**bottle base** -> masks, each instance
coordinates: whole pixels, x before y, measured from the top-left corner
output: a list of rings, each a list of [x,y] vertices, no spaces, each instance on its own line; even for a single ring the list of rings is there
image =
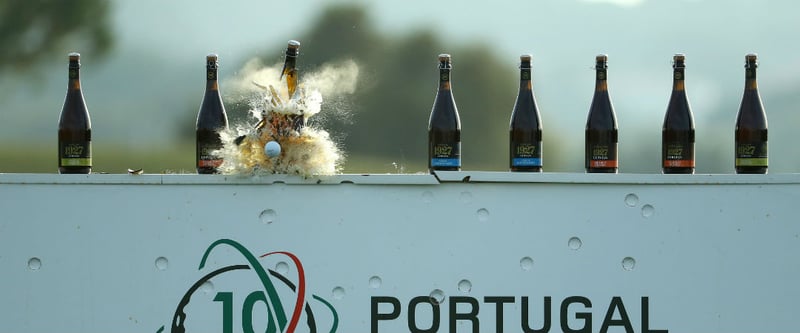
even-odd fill
[[[540,167],[513,167],[509,169],[509,171],[514,172],[527,172],[540,173],[542,172],[542,168]]]
[[[209,167],[198,167],[197,169],[197,173],[200,174],[219,174],[219,172],[217,168]]]
[[[437,167],[433,168],[429,167],[429,171],[430,173],[434,173],[436,171],[461,171],[461,168],[459,167]]]
[[[614,173],[612,174],[618,173],[618,168],[587,168],[586,171],[586,173]]]
[[[673,168],[663,168],[662,171],[663,174],[693,174],[695,173],[695,169],[690,167],[677,167]]]
[[[91,167],[59,167],[58,170],[59,174],[90,174],[91,172]]]
[[[768,168],[766,167],[736,167],[734,171],[738,174],[767,174]]]

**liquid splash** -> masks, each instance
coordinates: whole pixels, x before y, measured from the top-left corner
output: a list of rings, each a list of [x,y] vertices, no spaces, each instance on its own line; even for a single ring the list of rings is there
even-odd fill
[[[220,134],[224,146],[218,153],[225,159],[219,171],[224,174],[294,174],[306,177],[314,175],[329,175],[340,173],[345,154],[326,130],[313,123],[308,124],[308,119],[322,112],[323,97],[337,97],[355,92],[359,69],[352,60],[322,66],[318,71],[306,74],[302,77],[296,92],[290,97],[285,81],[280,79],[282,64],[264,66],[259,60],[251,60],[233,80],[225,84],[237,95],[248,98],[250,106],[249,113],[256,121],[234,124]],[[280,146],[280,153],[274,157],[267,156],[264,145],[275,140]],[[252,126],[257,120],[258,125]]]

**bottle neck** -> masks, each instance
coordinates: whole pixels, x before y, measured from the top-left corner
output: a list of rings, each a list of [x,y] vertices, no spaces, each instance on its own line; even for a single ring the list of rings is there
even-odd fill
[[[439,90],[450,90],[451,88],[450,78],[451,70],[450,68],[440,68],[439,70],[440,72]]]
[[[607,69],[605,68],[597,68],[596,73],[596,91],[607,91]]]
[[[757,90],[758,87],[756,77],[756,69],[753,65],[753,67],[746,67],[745,75],[746,73],[745,89],[752,90]]]
[[[69,66],[68,75],[68,89],[73,90],[81,90],[80,75],[80,64],[76,62],[70,62]]]
[[[673,90],[676,91],[681,91],[685,90],[684,79],[685,81],[685,68],[680,67],[676,67],[675,69],[674,67],[673,78]]]
[[[295,56],[291,56],[287,55],[285,59],[284,66],[284,72],[293,71],[295,70],[297,57]]]
[[[530,90],[532,89],[531,72],[531,68],[524,68],[524,67],[520,69],[520,90]]]
[[[215,68],[207,68],[207,79],[206,90],[217,90],[219,89],[217,76],[217,69]]]

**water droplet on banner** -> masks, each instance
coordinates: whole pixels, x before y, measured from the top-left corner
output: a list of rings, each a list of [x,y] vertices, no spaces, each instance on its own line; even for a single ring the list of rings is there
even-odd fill
[[[534,265],[533,259],[529,257],[523,257],[520,261],[520,265],[521,269],[525,271],[530,271],[533,267],[533,263]]]
[[[345,290],[343,287],[337,286],[332,291],[332,295],[334,299],[340,300],[344,298],[345,294]]]
[[[484,208],[482,208],[477,211],[478,220],[482,222],[485,222],[489,220],[490,214],[488,210]]]
[[[465,279],[462,279],[458,284],[458,290],[463,293],[468,293],[470,292],[472,288],[472,284],[469,280]]]
[[[653,216],[655,212],[655,209],[652,205],[648,204],[647,204],[642,207],[642,216],[646,218],[649,218]]]
[[[638,204],[639,200],[638,196],[635,194],[631,193],[627,195],[626,196],[624,200],[626,205],[630,207],[634,207]]]
[[[36,271],[40,269],[42,264],[41,260],[39,258],[35,257],[28,259],[28,268],[33,271]]]
[[[430,298],[433,303],[437,304],[441,304],[444,302],[445,296],[444,292],[442,290],[438,289],[434,289],[429,295]]]
[[[631,271],[635,268],[636,262],[634,258],[630,257],[625,257],[622,261],[622,265],[623,269],[627,271]]]
[[[275,211],[271,209],[266,209],[259,214],[259,218],[263,224],[270,224],[276,221],[277,215],[276,211]]]
[[[168,262],[167,258],[163,257],[158,257],[155,262],[155,265],[158,270],[163,271],[167,269],[168,267]]]
[[[582,242],[580,238],[577,237],[573,237],[569,239],[568,244],[569,248],[573,250],[577,250],[581,248],[582,246]]]
[[[285,262],[278,262],[275,267],[276,271],[282,275],[284,275],[288,273],[289,271],[289,265]]]
[[[205,294],[210,294],[214,292],[214,286],[212,282],[210,281],[205,281],[201,286],[201,291]]]
[[[372,276],[369,280],[369,287],[373,289],[377,289],[380,287],[382,283],[382,279],[378,276]]]

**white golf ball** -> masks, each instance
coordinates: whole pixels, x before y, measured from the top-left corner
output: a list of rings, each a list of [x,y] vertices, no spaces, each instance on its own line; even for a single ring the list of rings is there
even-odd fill
[[[271,141],[267,142],[264,149],[267,156],[271,158],[278,156],[281,152],[281,148],[280,144],[275,141]]]

